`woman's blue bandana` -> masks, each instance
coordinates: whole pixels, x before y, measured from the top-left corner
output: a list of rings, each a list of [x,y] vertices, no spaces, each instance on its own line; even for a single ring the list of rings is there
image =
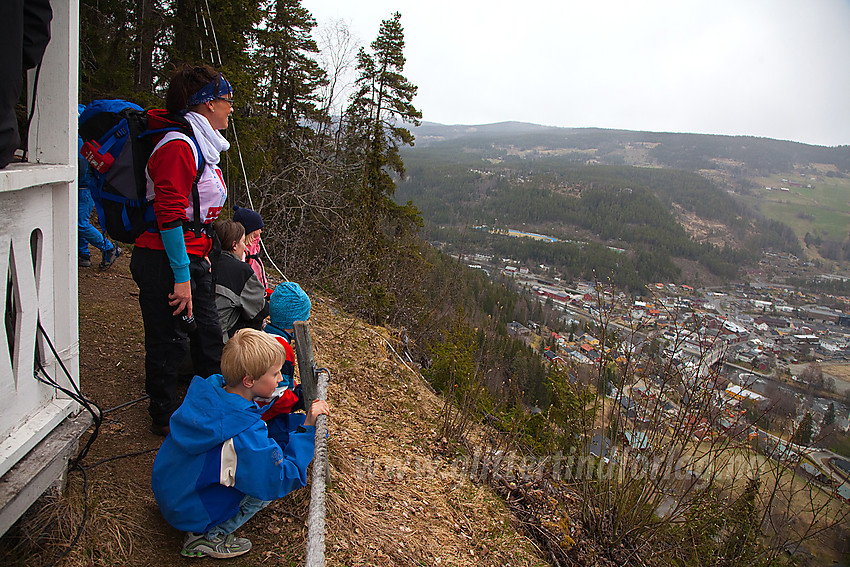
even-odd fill
[[[232,88],[229,82],[223,76],[219,76],[219,78],[214,80],[207,84],[189,98],[187,102],[187,107],[205,103],[220,98],[224,95],[232,95]]]

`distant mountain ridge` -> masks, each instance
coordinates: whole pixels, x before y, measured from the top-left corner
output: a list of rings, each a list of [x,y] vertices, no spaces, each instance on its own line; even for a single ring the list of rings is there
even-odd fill
[[[438,123],[423,121],[420,126],[411,129],[415,136],[417,145],[424,147],[436,142],[441,142],[464,137],[473,137],[479,135],[517,135],[534,133],[549,129],[550,127],[522,122],[510,121],[479,125],[445,125]]]
[[[761,174],[790,169],[796,164],[805,163],[828,164],[845,173],[850,172],[850,146],[827,147],[760,137],[638,131],[595,128],[567,128],[508,121],[499,123],[478,125],[448,125],[426,122],[412,129],[419,147],[444,145],[493,150],[508,147],[518,150],[551,152],[559,150],[594,151],[591,157],[601,163],[616,165],[636,165],[661,166],[690,170],[712,169],[717,160],[733,160],[750,172]],[[648,159],[632,163],[625,154],[637,144],[646,151]]]

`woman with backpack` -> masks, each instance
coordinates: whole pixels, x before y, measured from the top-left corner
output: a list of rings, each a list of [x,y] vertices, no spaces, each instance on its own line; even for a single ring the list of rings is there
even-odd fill
[[[155,146],[147,165],[147,200],[153,200],[156,228],[145,231],[136,239],[130,265],[132,275],[139,288],[139,302],[144,323],[146,390],[150,397],[149,413],[152,419],[152,432],[165,436],[169,431],[169,419],[180,403],[177,392],[178,368],[184,356],[188,338],[195,373],[206,377],[220,372],[220,362],[223,343],[215,301],[215,289],[212,270],[220,250],[212,226],[224,204],[227,192],[219,166],[220,154],[231,146],[219,131],[227,128],[233,104],[233,88],[222,75],[208,66],[183,68],[171,78],[166,97],[166,109],[148,111],[149,130],[170,129],[165,133],[154,137]]]

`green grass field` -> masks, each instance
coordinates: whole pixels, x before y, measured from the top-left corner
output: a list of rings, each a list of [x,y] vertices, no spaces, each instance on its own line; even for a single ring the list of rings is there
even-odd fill
[[[785,174],[753,179],[760,187],[754,191],[754,196],[744,197],[746,202],[767,217],[783,222],[792,227],[801,242],[807,232],[813,234],[818,233],[822,236],[841,241],[847,238],[850,227],[850,179],[833,178],[818,174],[814,180],[808,176],[804,179],[799,173]],[[794,187],[782,179],[801,183],[804,187]],[[781,187],[786,187],[790,191],[782,191]],[[771,187],[770,192],[764,187]],[[811,184],[811,189],[805,186]]]

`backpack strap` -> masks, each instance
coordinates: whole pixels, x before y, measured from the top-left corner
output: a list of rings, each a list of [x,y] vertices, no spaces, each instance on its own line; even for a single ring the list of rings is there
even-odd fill
[[[116,150],[110,153],[117,155],[125,142],[129,131],[129,126],[126,118],[123,118],[99,140],[100,146],[100,153],[103,154],[110,152],[112,146],[119,142],[120,143]]]
[[[129,130],[127,118],[123,118],[97,140],[99,145],[98,150],[101,155],[109,153],[113,158],[119,155],[125,143]],[[92,196],[98,221],[101,227],[105,227],[106,216],[102,202],[105,197],[123,204],[124,199],[118,198],[101,191],[105,180],[104,174],[93,177],[89,175],[89,182],[86,186],[89,190]],[[122,217],[125,227],[130,228],[130,223],[125,209]],[[87,172],[97,171],[86,159]]]
[[[199,212],[201,208],[200,203],[200,198],[198,186],[199,181],[202,174],[205,169],[206,163],[198,143],[194,136],[189,136],[193,143],[197,152],[198,158],[198,164],[197,173],[194,179],[191,191],[194,211],[195,212],[192,230],[198,239],[205,233],[200,217]]]
[[[95,209],[99,225],[105,229],[105,219],[106,217],[102,202],[103,194],[101,191],[103,185],[104,179],[102,176],[94,177],[90,174],[86,179],[90,180],[87,185],[95,205]],[[87,166],[87,172],[91,172],[93,169],[89,163]]]
[[[194,136],[185,132],[185,128],[169,127],[156,130],[149,130],[142,135],[152,135],[160,133],[177,132],[192,142],[195,150],[197,167],[197,171],[190,191],[192,203],[194,211],[194,220],[184,222],[184,230],[189,227],[198,239],[205,234],[209,235],[209,231],[205,227],[200,218],[199,212],[201,208],[200,203],[200,196],[198,187],[199,181],[206,167],[206,163],[198,143]],[[155,147],[154,151],[158,150],[163,144],[161,140]]]

